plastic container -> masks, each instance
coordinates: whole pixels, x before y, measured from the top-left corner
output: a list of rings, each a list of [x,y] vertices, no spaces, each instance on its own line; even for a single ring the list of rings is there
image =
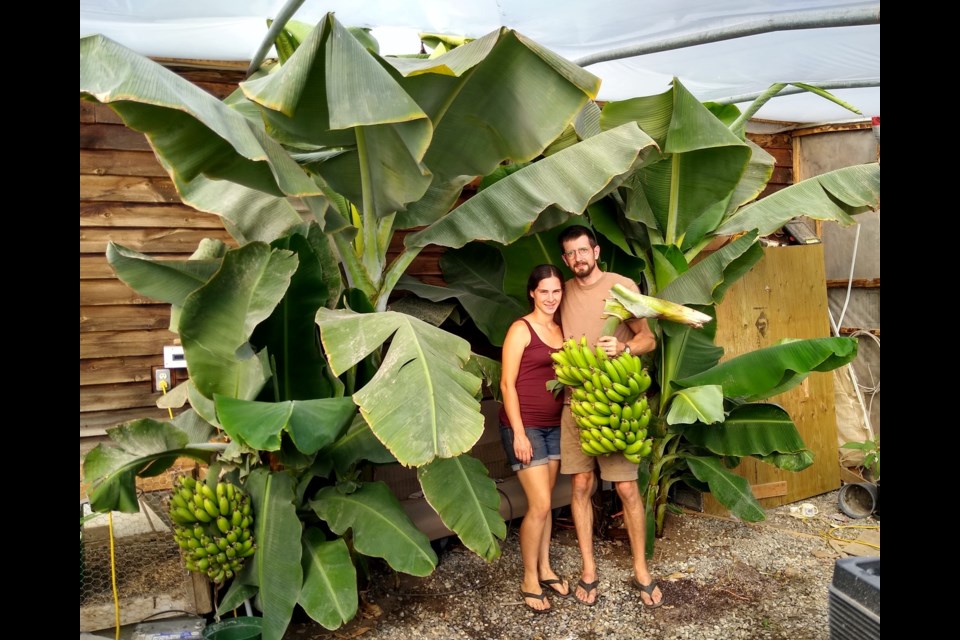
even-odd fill
[[[224,620],[206,627],[203,632],[203,639],[208,640],[260,640],[262,629],[262,618],[258,617],[241,616]]]
[[[852,483],[841,486],[838,496],[838,505],[841,511],[848,516],[855,519],[861,519],[870,516],[879,507],[879,495],[877,486],[871,483]]]
[[[198,617],[192,616],[165,620],[139,623],[136,627],[131,640],[201,640],[203,631],[205,627],[205,619]]]

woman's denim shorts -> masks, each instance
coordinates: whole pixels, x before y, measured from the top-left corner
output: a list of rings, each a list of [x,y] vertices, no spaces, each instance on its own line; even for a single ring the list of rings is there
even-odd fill
[[[526,465],[522,464],[514,455],[514,431],[510,426],[501,425],[501,440],[508,461],[514,471],[545,464],[550,460],[560,460],[560,427],[534,427],[526,428],[525,432],[532,445],[533,452],[530,463]]]

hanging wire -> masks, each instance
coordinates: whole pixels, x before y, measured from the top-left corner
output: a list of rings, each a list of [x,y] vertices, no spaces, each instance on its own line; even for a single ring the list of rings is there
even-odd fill
[[[110,560],[111,586],[114,603],[115,617],[115,636],[116,640],[120,640],[121,624],[119,593],[117,585],[117,571],[113,517],[113,511],[108,512],[108,525]],[[166,395],[167,387],[167,381],[160,381],[160,387],[163,395]],[[153,531],[157,530],[153,522],[148,515],[147,519]],[[173,419],[173,415],[172,408],[168,407],[169,418]],[[170,612],[158,612],[157,615]]]
[[[120,633],[121,629],[120,620],[120,614],[119,595],[117,585],[116,567],[115,544],[113,521],[112,510],[108,515],[109,549],[110,553],[111,581],[115,612],[115,639],[120,640]]]
[[[879,390],[879,381],[872,387],[866,387],[860,383],[852,363],[844,366],[850,378],[863,416],[864,426],[870,439],[874,439],[876,436],[873,429],[871,417],[871,412],[873,400]],[[840,312],[839,319],[835,319],[828,305],[828,316],[835,335],[841,335],[841,328],[851,297],[854,272],[857,258],[861,226],[857,224],[849,271],[845,298]],[[856,331],[851,337],[857,338],[863,334],[868,335],[876,341],[879,348],[880,340],[868,332]],[[865,401],[862,390],[872,390],[869,402]]]

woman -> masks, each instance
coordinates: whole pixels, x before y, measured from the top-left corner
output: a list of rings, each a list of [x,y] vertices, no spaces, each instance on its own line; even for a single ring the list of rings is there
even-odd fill
[[[557,576],[550,565],[549,546],[551,535],[551,495],[557,480],[560,462],[560,419],[562,407],[562,394],[555,396],[545,388],[546,382],[555,377],[550,353],[562,348],[563,336],[560,326],[554,319],[562,294],[562,274],[556,266],[546,264],[535,267],[528,278],[527,294],[531,301],[532,311],[516,321],[509,328],[503,345],[501,383],[503,405],[500,412],[501,434],[505,451],[527,497],[528,509],[520,527],[520,550],[525,571],[520,590],[526,606],[537,613],[545,613],[552,608],[544,590],[548,588],[553,596],[566,597],[570,595],[569,583]]]

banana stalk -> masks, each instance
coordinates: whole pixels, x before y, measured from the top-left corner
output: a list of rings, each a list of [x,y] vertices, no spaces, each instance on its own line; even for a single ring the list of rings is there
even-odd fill
[[[622,321],[632,318],[657,318],[684,324],[696,328],[701,328],[703,324],[712,320],[710,316],[685,306],[661,299],[643,295],[618,284],[609,290],[613,297],[606,299],[603,315],[610,322],[615,318]]]

